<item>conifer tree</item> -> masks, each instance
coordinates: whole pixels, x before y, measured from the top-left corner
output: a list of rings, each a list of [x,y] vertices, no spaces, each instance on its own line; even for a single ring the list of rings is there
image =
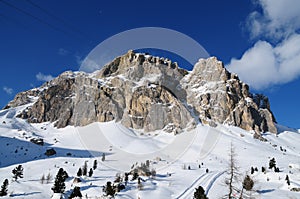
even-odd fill
[[[112,183],[109,181],[108,181],[105,187],[105,190],[104,190],[107,196],[114,196],[115,195],[115,191],[112,186]]]
[[[88,176],[91,177],[92,177],[93,173],[93,169],[91,167],[88,173]]]
[[[80,189],[80,187],[75,186],[74,189],[69,197],[69,199],[72,199],[77,197],[81,198],[82,196]]]
[[[274,157],[269,161],[269,169],[273,169],[272,168],[276,169],[276,161]]]
[[[7,189],[9,182],[8,184],[8,179],[5,179],[2,186],[1,185],[0,196],[6,196],[8,192],[8,189]]]
[[[52,179],[52,177],[50,173],[49,172],[46,178],[46,183],[48,184]]]
[[[65,170],[64,172],[63,168],[60,168],[55,178],[54,186],[52,188],[53,192],[56,193],[64,193],[66,187],[65,184]]]
[[[248,191],[251,191],[254,185],[254,182],[252,178],[248,175],[246,175],[246,177],[244,179],[243,184],[243,188]]]
[[[255,171],[253,167],[251,167],[251,174],[254,174],[254,170]]]
[[[82,170],[83,169],[79,168],[77,174],[78,177],[82,176]]]
[[[288,185],[290,185],[290,180],[288,175],[287,174],[285,179]]]
[[[129,179],[128,178],[129,174],[127,173],[125,173],[124,182],[125,180],[125,182],[126,187]]]
[[[87,162],[86,160],[82,169],[82,174],[83,176],[87,176]]]
[[[13,177],[15,180],[16,182],[18,178],[23,178],[23,169],[22,165],[18,165],[15,169],[12,170]]]
[[[93,166],[93,170],[97,169],[97,160],[94,160]]]
[[[244,198],[243,197],[243,190],[245,189],[247,191],[251,191],[254,185],[254,182],[252,178],[248,175],[246,175],[243,181],[241,194],[240,195],[240,199]]]
[[[200,187],[196,188],[196,190],[195,190],[193,199],[208,199],[208,197],[206,195],[204,190],[202,186],[198,186]]]
[[[44,184],[45,180],[45,175],[43,174],[40,180],[41,184]]]

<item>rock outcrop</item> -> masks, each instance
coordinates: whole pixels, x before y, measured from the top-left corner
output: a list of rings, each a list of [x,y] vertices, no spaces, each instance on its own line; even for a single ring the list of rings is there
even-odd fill
[[[208,59],[201,59],[194,67],[193,71],[189,72],[178,67],[177,63],[171,62],[170,60],[130,51],[126,54],[117,58],[105,66],[99,71],[89,74],[82,72],[66,72],[51,81],[46,83],[39,88],[20,93],[5,107],[8,108],[32,103],[18,116],[32,122],[55,122],[56,126],[60,128],[68,125],[83,126],[95,122],[119,121],[126,127],[137,129],[142,129],[148,132],[164,129],[165,131],[178,133],[187,128],[193,128],[198,121],[209,124],[213,126],[222,123],[238,126],[246,130],[254,130],[257,134],[267,131],[278,133],[274,124],[275,119],[270,109],[269,99],[261,95],[251,95],[248,85],[240,81],[237,75],[229,73],[220,61],[213,57]]]
[[[274,123],[275,119],[270,109],[268,98],[262,95],[254,95],[250,94],[248,85],[239,80],[238,76],[227,71],[222,62],[218,61],[216,57],[212,57],[207,59],[200,59],[198,63],[196,63],[192,72],[182,79],[182,84],[188,94],[187,99],[187,103],[194,107],[198,113],[200,120],[204,123],[215,125],[215,123],[223,123],[240,127],[248,131],[253,130],[257,133],[269,131],[277,134],[277,130]]]

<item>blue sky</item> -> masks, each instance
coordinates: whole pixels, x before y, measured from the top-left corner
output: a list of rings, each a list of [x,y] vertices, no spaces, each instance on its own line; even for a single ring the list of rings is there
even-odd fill
[[[259,0],[255,1],[247,0],[231,0],[227,1],[215,0],[182,1],[182,4],[174,1],[115,1],[77,0],[71,1],[47,0],[43,1],[33,0],[2,0],[0,4],[0,63],[1,67],[0,80],[0,106],[4,106],[16,93],[35,87],[67,70],[79,70],[80,63],[91,50],[101,42],[109,37],[125,30],[142,27],[162,27],[172,29],[184,33],[197,41],[207,50],[210,55],[216,56],[226,64],[230,70],[239,74],[241,78],[252,86],[252,91],[266,94],[270,99],[272,109],[278,122],[288,126],[300,128],[299,92],[300,84],[299,75],[300,67],[299,50],[297,46],[300,23],[300,6],[298,0]],[[287,2],[282,7],[282,2]]]

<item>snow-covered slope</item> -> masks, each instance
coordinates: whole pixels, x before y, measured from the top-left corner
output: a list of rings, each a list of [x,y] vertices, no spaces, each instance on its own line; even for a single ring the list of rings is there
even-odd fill
[[[60,167],[67,171],[70,177],[66,181],[66,199],[74,187],[73,180],[79,168],[87,161],[88,168],[92,168],[94,160],[98,160],[98,166],[92,177],[82,177],[82,182],[75,185],[81,187],[81,193],[89,198],[100,198],[103,194],[102,187],[108,180],[113,182],[117,173],[123,175],[125,171],[129,171],[132,165],[150,160],[150,167],[156,170],[157,175],[153,178],[141,176],[143,188],[139,191],[137,181],[129,181],[125,189],[118,193],[114,198],[139,198],[143,199],[152,198],[192,198],[195,188],[201,185],[205,190],[209,198],[220,198],[228,193],[228,189],[224,184],[224,180],[227,175],[229,146],[231,142],[235,148],[237,164],[240,168],[241,178],[248,174],[254,179],[255,183],[251,196],[255,198],[300,198],[299,193],[290,191],[291,188],[300,187],[300,135],[299,131],[278,126],[279,134],[266,133],[262,136],[268,140],[263,142],[253,138],[253,132],[249,132],[236,127],[220,125],[214,128],[207,126],[198,125],[196,129],[176,135],[167,134],[162,132],[153,132],[149,134],[142,131],[135,131],[124,128],[121,124],[114,121],[103,123],[93,123],[84,127],[68,127],[59,129],[55,128],[52,123],[30,124],[24,120],[14,117],[27,106],[23,106],[0,111],[0,183],[9,178],[8,195],[2,198],[26,198],[31,199],[50,198],[53,194],[52,189],[55,175]],[[12,181],[12,170],[20,163],[24,168],[24,177],[16,182]],[[268,169],[266,173],[261,173],[261,167],[268,167],[269,160],[274,157],[281,172],[277,173]],[[43,138],[44,146],[37,145],[29,141],[33,138]],[[46,150],[52,148],[58,153],[49,157],[44,154]],[[49,174],[53,177],[46,183],[42,184],[40,180],[43,175],[47,176]],[[251,166],[259,168],[252,176],[250,170]],[[285,178],[288,173],[292,185],[287,185]],[[101,161],[103,152],[105,155],[105,161]],[[244,193],[249,196],[249,192]]]

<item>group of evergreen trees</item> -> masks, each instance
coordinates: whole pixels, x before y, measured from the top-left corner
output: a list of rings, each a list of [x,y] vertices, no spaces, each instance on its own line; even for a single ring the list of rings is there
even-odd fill
[[[18,165],[17,167],[12,170],[13,178],[14,181],[16,181],[20,178],[23,178],[23,169],[22,165]],[[8,193],[8,187],[9,183],[8,179],[5,179],[3,182],[3,183],[0,190],[0,196],[6,196]]]
[[[56,175],[54,184],[52,188],[52,191],[55,193],[61,193],[61,194],[65,192],[66,185],[65,184],[65,180],[69,177],[66,171],[62,168],[61,167],[58,171],[57,175]],[[93,164],[93,168],[90,168],[89,172],[88,169],[87,161],[85,161],[83,167],[78,169],[77,176],[79,177],[85,175],[83,176],[87,176],[91,177],[93,174],[93,170],[97,169],[97,160],[94,160]],[[69,199],[77,197],[82,197],[82,195],[80,191],[80,187],[76,186],[75,186],[69,197]]]
[[[92,177],[93,173],[93,169],[94,171],[97,167],[97,160],[94,160],[93,167],[94,168],[90,168],[88,172],[88,169],[87,162],[84,163],[83,167],[78,169],[77,175],[78,177],[83,176],[85,176]]]

